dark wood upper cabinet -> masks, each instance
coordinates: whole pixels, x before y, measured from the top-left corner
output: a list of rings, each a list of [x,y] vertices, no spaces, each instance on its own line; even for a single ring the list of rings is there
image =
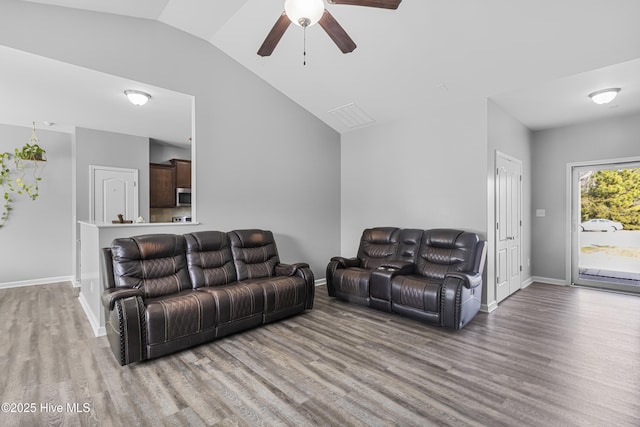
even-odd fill
[[[191,188],[191,161],[176,159],[170,160],[174,166],[175,164],[176,178],[176,188]]]
[[[160,208],[175,207],[176,202],[175,187],[175,167],[171,165],[158,164],[150,163],[150,208]]]

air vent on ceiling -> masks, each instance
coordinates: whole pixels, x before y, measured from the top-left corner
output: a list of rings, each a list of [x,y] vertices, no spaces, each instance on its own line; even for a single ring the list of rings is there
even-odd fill
[[[355,103],[351,103],[328,111],[331,115],[340,121],[344,125],[350,129],[356,128],[368,125],[376,121],[368,115],[359,107]]]

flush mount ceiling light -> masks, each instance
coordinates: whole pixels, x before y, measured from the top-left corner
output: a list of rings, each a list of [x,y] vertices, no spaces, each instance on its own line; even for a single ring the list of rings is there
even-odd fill
[[[589,94],[588,96],[592,99],[594,103],[599,104],[606,104],[611,102],[616,97],[618,93],[622,89],[618,88],[608,88],[606,89],[599,90]]]
[[[151,96],[147,93],[135,90],[125,90],[124,92],[127,97],[131,103],[137,106],[141,106],[147,103]]]

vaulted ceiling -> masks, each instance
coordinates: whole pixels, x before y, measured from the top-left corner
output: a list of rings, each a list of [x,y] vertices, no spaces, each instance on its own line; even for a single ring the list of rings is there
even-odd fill
[[[327,8],[358,45],[354,52],[343,55],[319,25],[308,27],[306,34],[306,65],[303,65],[303,29],[291,25],[271,56],[259,57],[256,52],[284,8],[282,0],[28,0],[33,2],[157,20],[210,42],[339,132],[344,133],[358,127],[343,123],[332,110],[352,104],[374,124],[393,121],[419,112],[423,103],[463,93],[467,96],[491,98],[533,130],[640,110],[640,25],[636,22],[640,12],[640,2],[636,0],[542,0],[532,1],[494,0],[404,0],[396,11],[364,7],[326,4]],[[587,93],[609,86],[623,87],[614,107],[595,106],[587,97]]]

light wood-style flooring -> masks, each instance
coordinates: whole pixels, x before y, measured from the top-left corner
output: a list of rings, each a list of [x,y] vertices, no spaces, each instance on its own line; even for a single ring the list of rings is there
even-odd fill
[[[0,426],[82,425],[117,426],[280,426],[375,426],[379,425],[420,426],[436,425],[473,426],[640,426],[640,297],[576,288],[534,284],[514,294],[490,314],[480,313],[464,330],[453,332],[397,316],[327,298],[325,286],[318,287],[315,308],[301,315],[156,360],[120,367],[116,362],[104,337],[95,339],[70,283],[0,290],[0,393],[5,404],[36,406],[32,413],[0,413]]]

